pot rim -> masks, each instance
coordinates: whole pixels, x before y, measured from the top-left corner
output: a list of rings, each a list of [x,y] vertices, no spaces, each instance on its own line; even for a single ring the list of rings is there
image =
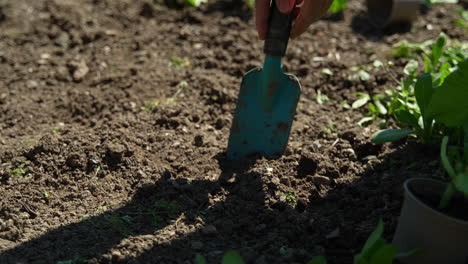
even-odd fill
[[[370,9],[371,2],[381,2],[381,0],[366,0],[367,10],[370,21],[373,25],[379,28],[384,28],[398,21],[393,20],[395,19],[395,15],[401,13],[401,7],[397,8],[399,2],[405,2],[405,0],[384,0],[390,3],[389,7],[384,9],[384,12],[386,12],[385,16],[383,19],[379,16],[383,14],[375,14],[375,9]],[[417,15],[416,14],[419,9],[414,8],[412,11],[414,11],[414,17],[406,17],[405,21],[407,22],[412,23],[414,19]],[[415,2],[419,2],[422,4],[423,0],[415,0]],[[379,6],[380,10],[383,9]],[[380,18],[376,19],[376,17],[377,16]]]
[[[431,207],[424,202],[419,198],[410,190],[409,185],[411,182],[420,181],[432,182],[438,184],[442,185],[446,185],[448,184],[439,180],[438,180],[427,178],[417,177],[419,178],[413,178],[407,179],[404,183],[404,188],[405,194],[409,195],[414,201],[418,203],[419,206],[421,206],[426,209],[431,211],[440,217],[443,217],[455,223],[468,226],[468,221],[465,221],[451,216],[441,212],[437,209],[435,209]]]

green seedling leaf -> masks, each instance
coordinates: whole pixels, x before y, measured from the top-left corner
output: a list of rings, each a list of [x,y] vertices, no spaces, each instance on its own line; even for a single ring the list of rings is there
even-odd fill
[[[369,94],[365,93],[356,93],[360,96],[359,97],[357,100],[353,102],[351,107],[355,109],[363,106],[368,102],[369,102],[371,98],[370,98]]]
[[[322,71],[323,74],[331,76],[333,75],[332,71],[328,68],[324,68]]]
[[[315,257],[311,260],[306,263],[308,264],[327,264],[327,262],[325,258],[326,257],[320,256],[316,257]]]
[[[433,71],[432,63],[430,58],[425,54],[422,54],[423,60],[424,60],[425,72],[428,73],[432,73]]]
[[[323,94],[322,94],[320,90],[317,90],[317,97],[316,99],[318,104],[322,104],[331,100],[329,98],[327,95]]]
[[[381,102],[380,100],[374,100],[374,103],[376,107],[377,108],[379,113],[383,115],[386,115],[388,112],[386,108]]]
[[[359,120],[357,124],[360,126],[364,126],[363,125],[374,120],[374,117],[366,117],[362,118],[361,120]]]
[[[443,53],[446,41],[446,35],[442,33],[443,34],[440,34],[435,44],[432,49],[432,62],[431,60],[433,69],[436,69],[438,63]]]
[[[207,0],[187,0],[187,4],[188,3],[193,6],[197,7],[201,5],[203,3],[207,2]]]
[[[429,107],[429,111],[428,115],[434,117],[437,121],[442,123],[449,127],[460,127],[468,122],[468,77],[468,59],[459,64],[459,68],[448,76],[447,77],[441,87],[435,90]]]
[[[380,60],[376,60],[373,62],[373,66],[376,68],[378,68],[384,65]]]
[[[408,125],[411,127],[417,127],[419,126],[417,117],[415,116],[407,110],[401,109],[395,111],[395,118],[396,118],[398,122]]]
[[[249,8],[253,9],[255,6],[255,0],[246,0],[246,3]]]
[[[383,144],[385,143],[399,140],[408,136],[415,133],[415,131],[413,130],[399,129],[384,129],[386,130],[382,130],[378,131],[372,135],[371,140],[374,144]]]
[[[403,258],[411,256],[418,254],[423,251],[421,248],[417,248],[412,250],[411,251],[399,253],[394,257],[396,258]]]
[[[195,258],[195,264],[208,264],[208,263],[204,256],[203,256],[199,254],[197,254]]]
[[[337,13],[343,10],[347,7],[347,0],[334,0],[328,11],[331,13]]]
[[[382,220],[379,220],[379,222],[376,228],[371,234],[365,244],[362,250],[362,251],[364,254],[370,250],[371,250],[372,247],[381,239],[384,229],[384,225]]]
[[[418,61],[417,61],[413,59],[409,61],[404,68],[404,70],[403,70],[406,75],[414,75],[419,65]]]
[[[382,246],[371,256],[370,260],[370,264],[392,264],[394,259],[396,255],[396,249],[394,245],[390,244],[386,244]]]
[[[361,80],[362,81],[366,81],[370,79],[370,74],[363,70],[360,70],[358,73],[359,77]]]
[[[429,106],[434,91],[432,83],[432,78],[430,74],[427,73],[422,75],[417,79],[415,86],[415,95],[417,103],[421,111],[421,113],[423,117],[427,117],[427,107]]]
[[[234,251],[229,251],[225,253],[222,260],[222,264],[245,264],[244,260],[242,258],[238,252]]]
[[[459,172],[453,180],[453,183],[458,191],[462,192],[465,196],[468,196],[468,173],[464,172]]]

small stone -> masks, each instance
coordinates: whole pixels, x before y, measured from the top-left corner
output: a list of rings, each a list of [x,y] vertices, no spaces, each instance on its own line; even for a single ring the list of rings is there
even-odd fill
[[[64,48],[69,48],[70,38],[68,34],[69,33],[63,32],[59,34],[59,35],[55,40],[55,44]]]
[[[215,226],[213,225],[208,225],[204,227],[202,231],[205,234],[213,234],[217,233],[217,230]]]
[[[113,251],[111,252],[112,258],[112,260],[115,261],[120,261],[124,259],[123,255],[118,251]]]
[[[313,177],[312,178],[313,183],[321,186],[324,185],[329,185],[330,183],[330,179],[327,177],[319,175],[317,175]]]
[[[195,250],[201,250],[203,248],[204,244],[200,241],[193,241],[191,244],[191,248]]]
[[[378,158],[374,155],[369,155],[364,157],[361,159],[364,161],[376,160]]]
[[[38,82],[33,80],[28,80],[26,84],[27,88],[32,89],[37,88],[38,86]]]
[[[338,228],[336,228],[336,229],[329,233],[326,237],[327,239],[331,239],[339,237],[340,233],[340,229]]]
[[[83,80],[86,75],[88,74],[89,70],[89,69],[85,61],[83,60],[81,60],[77,62],[76,61],[69,64],[72,70],[72,74],[73,80],[78,82]]]

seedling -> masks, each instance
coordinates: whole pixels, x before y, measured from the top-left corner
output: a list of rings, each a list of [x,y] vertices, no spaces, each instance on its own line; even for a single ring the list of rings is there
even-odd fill
[[[347,5],[347,0],[334,0],[328,11],[328,12],[332,13],[336,13],[340,12],[345,9],[346,9]]]
[[[320,90],[317,90],[317,97],[316,99],[318,104],[322,105],[323,104],[326,102],[330,101],[329,97],[327,95],[323,94],[322,94]]]
[[[186,58],[181,58],[175,57],[171,59],[170,66],[176,68],[178,68],[187,67],[191,65],[190,61]],[[189,2],[192,1],[194,2],[199,0],[186,0],[189,1]]]
[[[448,127],[460,129],[468,118],[468,91],[466,88],[468,84],[468,59],[459,62],[459,55],[465,57],[464,53],[459,54],[456,52],[445,56],[446,63],[440,63],[443,53],[444,55],[445,37],[441,35],[433,47],[430,56],[424,56],[425,60],[425,68],[428,73],[424,74],[417,78],[414,87],[414,97],[416,100],[416,105],[412,105],[410,100],[407,96],[407,101],[397,100],[398,110],[394,111],[394,116],[405,129],[394,129],[382,130],[373,135],[372,140],[375,143],[383,143],[400,139],[412,134],[417,136],[424,143],[430,142],[434,136],[440,136],[451,132],[443,127]],[[413,79],[412,75],[407,80],[406,85],[411,90]],[[438,69],[439,72],[434,73],[434,69]]]
[[[12,175],[17,177],[20,176],[25,175],[27,172],[26,168],[25,170],[24,168],[26,164],[24,163],[21,164],[16,168],[11,171]]]

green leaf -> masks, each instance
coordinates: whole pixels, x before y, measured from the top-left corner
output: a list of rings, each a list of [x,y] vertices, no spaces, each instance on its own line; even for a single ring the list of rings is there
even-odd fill
[[[382,220],[379,220],[379,222],[376,228],[371,234],[365,244],[362,250],[362,251],[365,255],[365,252],[370,250],[379,240],[382,236],[384,229],[384,225]]]
[[[385,106],[382,104],[380,100],[374,100],[374,103],[377,108],[379,113],[383,115],[386,115],[388,112]]]
[[[347,0],[334,0],[328,11],[331,13],[337,13],[345,9],[347,5]]]
[[[418,120],[419,119],[407,110],[401,109],[395,111],[395,118],[396,118],[398,122],[408,125],[415,128],[419,127]]]
[[[364,124],[374,120],[374,117],[366,117],[362,118],[360,121],[359,120],[357,124],[360,126],[363,126]]]
[[[370,264],[392,264],[394,259],[396,255],[396,249],[394,245],[390,244],[386,244],[381,247],[374,253],[370,259]]]
[[[370,98],[369,94],[365,93],[359,93],[360,97],[355,101],[352,104],[352,108],[357,109],[355,108],[359,108],[363,106],[368,102],[369,102]]]
[[[444,124],[449,127],[459,127],[468,122],[468,59],[458,64],[459,68],[448,76],[447,77],[441,87],[435,90],[429,107],[429,111],[428,115],[436,119],[436,121]]]
[[[443,53],[444,48],[446,41],[446,35],[442,33],[443,34],[440,34],[435,44],[432,49],[432,55],[431,53],[432,61],[431,60],[433,68],[435,70]]]
[[[320,256],[316,257],[315,257],[311,260],[306,263],[308,264],[327,264],[327,262],[325,258],[326,257]]]
[[[197,254],[195,258],[195,264],[208,264],[206,258],[199,254]]]
[[[363,70],[360,70],[358,73],[359,77],[361,80],[362,81],[366,81],[370,79],[370,74]]]
[[[187,0],[187,4],[188,3],[193,6],[197,7],[201,5],[200,4],[207,2],[207,0]]]
[[[324,68],[322,71],[323,74],[331,76],[333,75],[332,71],[328,68]]]
[[[413,59],[409,61],[404,68],[404,70],[403,70],[406,75],[414,75],[419,65],[418,61],[417,61]]]
[[[384,129],[386,130],[382,130],[378,131],[372,135],[371,140],[374,144],[381,144],[385,143],[399,140],[408,136],[409,135],[413,134],[416,132],[414,130],[396,129]]]
[[[237,251],[229,251],[225,253],[222,260],[222,264],[245,264],[244,260],[242,258]]]
[[[412,250],[411,251],[399,253],[394,257],[396,258],[403,258],[411,256],[418,254],[423,251],[421,248],[417,248]]]
[[[428,73],[432,73],[433,71],[432,63],[430,58],[425,54],[422,54],[424,60],[425,72]]]
[[[453,183],[458,191],[463,193],[466,196],[468,196],[468,173],[464,172],[459,172],[453,180]]]
[[[431,74],[427,73],[422,75],[417,79],[415,86],[415,95],[417,103],[421,111],[422,117],[426,117],[427,112],[426,110],[430,103],[434,91],[432,83],[432,79]]]

